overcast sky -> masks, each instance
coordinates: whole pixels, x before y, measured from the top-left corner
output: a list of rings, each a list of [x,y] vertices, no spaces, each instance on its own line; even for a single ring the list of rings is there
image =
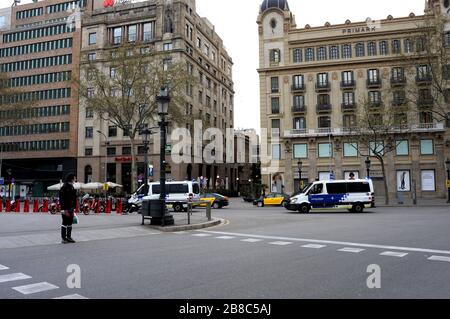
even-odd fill
[[[257,71],[258,65],[258,36],[256,20],[262,0],[197,0],[197,11],[201,16],[205,16],[216,26],[216,30],[223,40],[226,47],[234,62],[235,104],[235,128],[260,128],[259,105],[259,83]],[[411,12],[422,15],[424,7],[425,0],[287,0],[291,10],[296,17],[297,27],[303,27],[307,24],[314,26],[322,26],[328,21],[333,24],[342,23],[349,18],[352,22],[363,21],[368,17],[375,20],[386,18],[389,14],[398,17],[406,16]],[[10,6],[14,0],[0,0],[0,7]],[[32,0],[23,0],[22,3],[28,3]]]

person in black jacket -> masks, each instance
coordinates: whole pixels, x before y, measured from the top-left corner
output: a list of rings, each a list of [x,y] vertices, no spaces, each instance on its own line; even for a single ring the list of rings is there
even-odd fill
[[[64,185],[60,188],[59,197],[62,213],[62,218],[61,235],[63,244],[70,243],[75,243],[71,236],[72,234],[72,227],[74,216],[74,211],[76,207],[77,195],[76,191],[73,185],[76,178],[74,174],[70,174],[66,177]]]

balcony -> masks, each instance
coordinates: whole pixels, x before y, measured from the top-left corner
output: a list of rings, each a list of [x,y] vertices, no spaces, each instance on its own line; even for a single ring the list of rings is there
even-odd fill
[[[341,81],[341,89],[354,89],[356,85],[356,81],[352,80],[350,81]]]
[[[420,108],[432,108],[434,104],[434,102],[432,98],[419,98],[417,101],[417,107]]]
[[[330,104],[318,104],[316,108],[317,113],[330,113],[332,110],[332,105]]]
[[[419,85],[430,85],[432,81],[432,77],[431,74],[427,74],[429,75],[416,76],[416,83]]]
[[[329,82],[317,82],[315,86],[316,92],[327,92],[331,90],[331,87]]]
[[[380,88],[382,84],[382,82],[380,78],[376,78],[378,79],[368,79],[366,83],[367,84],[367,88]]]
[[[356,110],[356,103],[342,103],[341,106],[342,112],[351,112]]]
[[[391,86],[394,87],[404,86],[406,83],[406,78],[403,76],[399,77],[391,77],[390,83],[391,81]]]
[[[305,90],[305,84],[303,83],[299,84],[295,84],[291,86],[292,93],[293,92],[304,92]]]
[[[306,113],[306,106],[302,105],[304,106],[298,106],[294,105],[292,108],[292,112],[295,113]]]

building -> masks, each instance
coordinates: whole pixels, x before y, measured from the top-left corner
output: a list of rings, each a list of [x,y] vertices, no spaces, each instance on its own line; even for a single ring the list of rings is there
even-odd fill
[[[16,187],[15,195],[24,195],[42,196],[48,186],[59,182],[65,174],[76,171],[78,130],[78,96],[75,85],[71,80],[79,71],[79,60],[81,29],[76,27],[77,6],[82,8],[85,4],[84,0],[71,1],[63,0],[45,0],[12,7],[6,10],[11,12],[9,18],[0,11],[0,71],[8,78],[9,86],[18,93],[11,99],[27,102],[27,107],[16,111],[21,112],[19,123],[9,121],[17,116],[5,111],[0,111],[0,140],[2,164],[1,174],[5,177],[7,183],[14,183]],[[9,103],[5,100],[1,103]]]
[[[108,61],[111,57],[111,51],[126,43],[133,43],[143,49],[147,48],[161,52],[169,53],[174,60],[187,62],[200,80],[198,87],[192,87],[186,95],[186,117],[195,115],[205,119],[213,126],[223,130],[234,127],[233,117],[234,93],[232,75],[233,62],[225,48],[223,42],[208,19],[199,16],[196,12],[196,0],[155,0],[139,2],[105,2],[101,0],[89,1],[82,23],[81,70],[88,63],[100,63],[108,73]],[[80,103],[79,116],[78,179],[83,182],[94,181],[102,181],[106,179],[124,185],[124,190],[131,193],[131,151],[130,140],[123,132],[107,122],[100,119],[86,108],[85,103]],[[189,180],[203,176],[208,179],[208,188],[213,188],[218,184],[217,180],[234,180],[237,175],[235,165],[226,164],[187,163],[175,166],[169,158],[167,169],[168,178]],[[159,179],[159,149],[154,141],[160,137],[156,135],[151,137],[149,160],[154,169],[153,179]],[[144,169],[144,148],[139,146],[138,151],[139,173],[142,181]],[[86,81],[86,74],[81,73],[81,80]]]
[[[292,193],[298,189],[300,177],[304,182],[330,178],[330,173],[337,179],[347,178],[352,171],[359,178],[366,178],[366,158],[345,142],[349,131],[356,118],[357,102],[364,98],[379,104],[381,92],[390,88],[416,82],[418,86],[423,84],[420,73],[404,74],[402,57],[406,54],[414,54],[410,37],[424,21],[425,15],[394,18],[390,16],[380,21],[352,22],[348,20],[344,24],[332,25],[328,22],[323,26],[298,28],[293,14],[290,10],[287,0],[263,0],[257,21],[259,29],[259,58],[261,127],[270,129],[269,141],[277,134],[280,140],[272,145],[272,162],[261,167],[265,170],[264,183],[270,184],[273,190]],[[407,119],[410,131],[402,136],[396,151],[386,154],[385,158],[390,197],[394,198],[400,191],[404,197],[410,197],[415,186],[419,198],[446,198],[446,182],[445,159],[450,156],[449,148],[450,142],[449,131],[445,123],[433,118],[425,108],[416,109],[414,118]],[[374,181],[378,197],[385,195],[381,167],[376,159],[372,158],[370,174]],[[438,15],[448,10],[448,1],[431,0],[426,2],[426,13]],[[298,161],[302,162],[302,177],[298,171]],[[367,145],[357,145],[360,149],[367,153]],[[276,171],[266,170],[278,166]]]

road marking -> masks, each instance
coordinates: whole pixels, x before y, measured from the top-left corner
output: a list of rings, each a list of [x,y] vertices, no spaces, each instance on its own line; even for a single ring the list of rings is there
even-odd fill
[[[402,258],[408,255],[408,253],[404,253],[396,252],[386,251],[388,252],[384,252],[379,255],[386,256],[388,256]]]
[[[70,295],[54,298],[52,299],[89,299],[85,297],[78,294],[72,294],[74,295]]]
[[[439,261],[450,262],[450,257],[440,256],[432,256],[427,260],[434,261]]]
[[[181,231],[179,232],[172,232],[172,234],[181,235],[187,234],[189,232],[185,231]]]
[[[236,238],[237,237],[229,236],[218,236],[220,237],[215,237],[216,239],[220,239],[227,240]]]
[[[243,242],[245,242],[254,243],[264,241],[261,239],[247,238],[249,239],[240,240]]]
[[[306,244],[308,245],[304,245],[301,247],[305,248],[320,249],[326,247],[326,245],[310,244]]]
[[[221,235],[227,235],[239,237],[246,237],[266,239],[273,240],[288,241],[301,242],[307,242],[321,244],[325,244],[345,246],[351,246],[365,248],[373,248],[387,250],[395,250],[411,252],[418,252],[434,254],[439,254],[450,255],[450,251],[446,250],[439,250],[419,248],[407,247],[402,247],[382,245],[369,244],[348,242],[335,241],[327,240],[307,239],[303,238],[281,237],[277,236],[265,236],[261,235],[249,234],[226,232],[208,231],[202,230],[198,230],[198,232]]]
[[[292,242],[287,242],[278,241],[274,242],[271,242],[268,244],[272,245],[285,246],[293,244]]]
[[[10,268],[3,265],[0,264],[0,270],[7,270]]]
[[[191,236],[200,237],[209,237],[213,235],[209,234],[194,234]]]
[[[59,289],[59,287],[54,285],[47,282],[43,282],[39,283],[21,286],[11,288],[25,295],[33,294],[51,290]]]
[[[12,281],[23,280],[33,278],[30,276],[26,275],[22,273],[12,273],[14,274],[0,275],[0,283],[2,283]]]
[[[356,253],[360,253],[366,250],[364,249],[355,248],[345,247],[347,248],[340,249],[337,251],[344,252]]]

